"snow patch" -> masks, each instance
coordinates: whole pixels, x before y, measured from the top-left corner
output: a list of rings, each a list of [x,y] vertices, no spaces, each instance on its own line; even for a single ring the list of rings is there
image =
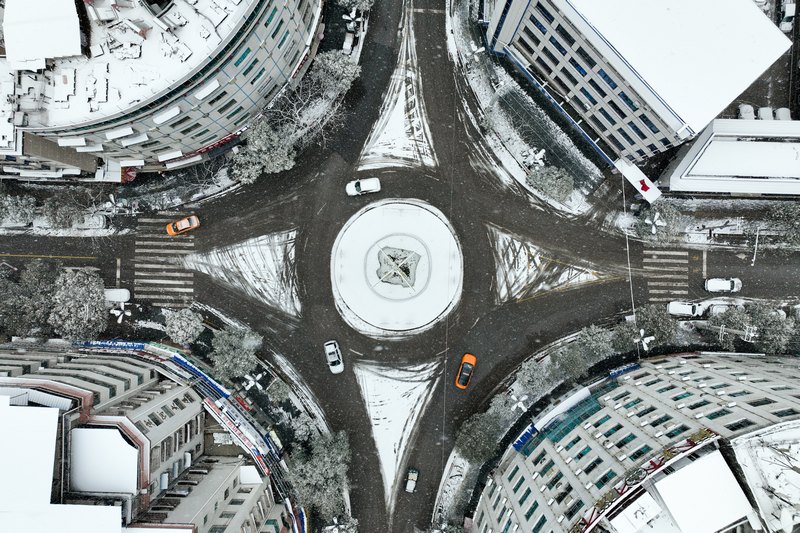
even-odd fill
[[[144,328],[156,330],[161,331],[166,331],[166,325],[158,322],[147,320],[138,320],[134,322],[134,327],[137,329]]]
[[[438,162],[433,148],[422,91],[422,83],[416,54],[413,24],[413,0],[408,0],[405,4],[402,25],[401,48],[397,64],[383,100],[379,117],[375,123],[361,154],[358,169],[362,170],[389,167],[402,167],[437,166]]]
[[[392,514],[396,493],[396,485],[398,481],[398,473],[418,420],[424,411],[440,378],[441,372],[441,363],[435,362],[399,367],[390,367],[376,363],[357,362],[353,364],[353,370],[359,385],[371,423],[373,437],[377,448],[385,490],[384,494],[388,513]]]
[[[295,266],[295,249],[296,229],[253,238],[238,244],[213,250],[209,252],[189,255],[182,260],[184,267],[206,274],[244,292],[254,298],[293,317],[300,316],[301,306],[298,293]]]
[[[278,353],[272,353],[276,365],[288,379],[293,386],[291,391],[296,394],[305,409],[311,414],[316,426],[324,433],[330,433],[330,427],[325,416],[324,411],[321,407],[318,400],[309,386],[287,358]]]

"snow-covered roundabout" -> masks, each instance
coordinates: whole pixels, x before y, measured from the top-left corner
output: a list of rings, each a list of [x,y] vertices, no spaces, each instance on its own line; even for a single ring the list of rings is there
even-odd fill
[[[443,213],[431,205],[417,199],[386,199],[366,206],[348,220],[335,240],[331,256],[331,274],[333,294],[338,311],[350,326],[364,334],[379,338],[397,338],[415,334],[427,330],[447,315],[459,301],[462,292],[463,260],[459,243],[452,228]]]

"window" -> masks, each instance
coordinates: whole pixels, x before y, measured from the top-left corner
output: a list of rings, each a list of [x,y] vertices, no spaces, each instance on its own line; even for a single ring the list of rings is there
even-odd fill
[[[273,9],[269,16],[264,24],[265,27],[268,27],[277,12],[277,8],[273,8]]]
[[[597,101],[586,88],[582,87],[581,86],[580,91],[587,99],[592,105],[596,105]]]
[[[651,413],[657,409],[653,406],[649,406],[638,412],[636,414],[637,417],[642,417],[647,415],[647,414]]]
[[[586,51],[586,50],[581,47],[579,47],[576,52],[583,61],[588,64],[590,69],[596,66],[596,62]]]
[[[742,419],[735,422],[724,426],[731,431],[737,431],[756,424],[754,422],[748,419]]]
[[[643,456],[652,450],[650,446],[647,445],[646,444],[629,455],[630,460],[636,460]]]
[[[624,118],[625,118],[625,114],[622,110],[615,102],[609,100],[608,105],[616,112],[619,117]]]
[[[625,102],[628,107],[634,111],[638,110],[639,106],[631,100],[629,96],[624,92],[621,91],[618,93],[623,102]]]
[[[598,129],[599,131],[603,132],[607,130],[607,127],[595,116],[593,115],[589,117]]]
[[[767,405],[771,404],[776,403],[774,400],[767,398],[762,398],[757,400],[749,402],[748,401],[748,405],[756,407]]]
[[[598,72],[599,76],[608,84],[611,89],[617,89],[617,84],[602,68],[598,70]]]
[[[628,124],[632,131],[634,131],[640,139],[645,140],[646,136],[638,126],[632,121],[631,120]]]
[[[545,476],[554,465],[554,462],[551,460],[549,460],[540,472],[540,476]]]
[[[536,8],[548,22],[552,23],[554,22],[554,18],[552,14],[540,3],[536,4]]]
[[[247,76],[258,63],[258,59],[254,59],[243,72],[243,76]]]
[[[224,91],[221,92],[216,96],[207,102],[211,107],[223,98],[228,94],[227,91],[222,90]]]
[[[608,482],[616,476],[616,474],[613,470],[609,470],[595,482],[595,486],[599,489],[603,488]]]
[[[265,72],[265,68],[262,68],[250,82],[251,85],[254,85],[262,76]]]
[[[682,424],[666,433],[667,438],[673,438],[688,430],[690,428],[687,426]]]
[[[771,390],[774,391],[780,391],[791,390],[792,388],[793,387],[784,386],[780,386],[778,387],[772,387]]]
[[[548,489],[552,490],[557,484],[564,476],[562,472],[558,471],[551,479],[546,485]]]
[[[668,421],[672,419],[673,418],[669,415],[664,415],[652,421],[650,424],[653,428]]]
[[[235,99],[232,99],[229,101],[217,110],[217,112],[221,114],[228,110],[230,108],[237,103]]]
[[[787,408],[787,409],[780,410],[773,413],[775,416],[782,417],[793,416],[799,414],[795,409],[791,408]]]
[[[198,122],[181,131],[181,135],[186,135],[191,132],[200,127],[201,123]]]
[[[563,490],[555,497],[556,502],[560,504],[565,500],[567,496],[571,493],[572,489],[571,485],[567,484]]]
[[[277,46],[278,49],[280,49],[284,44],[289,35],[290,32],[287,30],[284,34]]]
[[[558,65],[559,61],[547,48],[543,48],[542,51],[545,56],[551,61],[553,65]]]
[[[233,499],[230,501],[230,505],[242,505],[244,502],[244,500],[242,499]]]
[[[530,520],[531,517],[534,513],[538,507],[538,505],[539,505],[537,501],[534,501],[531,505],[526,512],[525,517],[526,520]]]
[[[607,96],[607,94],[599,85],[595,80],[589,78],[588,82],[591,87],[603,98]]]
[[[627,397],[628,395],[629,397],[631,393],[630,391],[626,391],[622,393],[614,397],[613,396],[613,401],[616,402]]]
[[[535,62],[539,65],[541,69],[549,75],[552,74],[552,69],[541,57],[537,57]]]
[[[652,121],[645,115],[642,115],[638,118],[654,133],[659,133],[659,130],[660,131]]]
[[[647,148],[652,152],[657,152],[657,147],[653,144],[648,144]],[[706,378],[698,379],[695,381],[700,381],[704,380],[711,379],[710,377],[704,377]]]
[[[729,396],[734,397],[738,397],[751,394],[751,392],[746,390],[743,390],[732,393],[730,393]]]
[[[187,116],[183,117],[177,121],[171,124],[168,125],[171,126],[169,127],[176,128],[181,125],[186,123],[191,120],[191,117]]]
[[[507,477],[507,479],[510,483],[519,471],[519,466],[516,466],[515,464],[515,466],[511,472]]]
[[[600,465],[603,461],[600,457],[596,458],[584,468],[584,472],[588,474],[589,473],[590,473]]]
[[[542,529],[547,521],[546,517],[542,516],[537,522],[531,531],[533,532],[531,533],[540,533]]]
[[[576,500],[564,513],[568,520],[572,520],[577,513],[584,505],[583,500]]]
[[[624,410],[625,409],[629,409],[634,406],[642,402],[643,401],[641,398],[637,398],[630,401],[623,405]]]
[[[533,23],[543,34],[547,33],[547,30],[545,26],[537,19],[532,15],[531,14],[529,18]]]
[[[712,420],[716,419],[731,413],[731,411],[727,409],[723,408],[723,409],[718,410],[708,414],[707,417],[708,418]]]
[[[591,450],[591,447],[587,445],[579,452],[575,456],[575,461],[579,461],[585,456],[589,454]]]
[[[677,387],[674,385],[669,385],[667,386],[657,390],[656,392],[659,393],[663,393],[674,389]]]
[[[636,437],[632,432],[625,437],[616,443],[616,447],[618,448],[622,448],[627,444],[631,442],[636,439]]]
[[[560,24],[556,28],[556,32],[563,38],[565,42],[567,42],[570,47],[575,44],[575,40],[571,34]]]
[[[569,62],[575,69],[577,71],[583,76],[586,76],[587,72],[575,59],[571,58],[570,57]]]
[[[527,53],[530,56],[534,56],[535,52],[531,46],[522,39],[521,38],[518,42]]]
[[[620,151],[624,151],[624,147],[614,135],[610,134],[609,133],[608,138],[616,148]]]
[[[711,384],[710,388],[716,390],[727,386],[727,384],[725,383],[717,383],[712,385]]]
[[[601,107],[601,108],[597,110],[601,112],[600,113],[612,126],[618,122],[612,117],[612,116],[608,114],[608,111],[607,111]]]
[[[622,128],[618,128],[617,131],[630,145],[634,145],[636,143],[635,142],[626,131]],[[675,388],[675,386],[671,386],[671,388]]]
[[[703,407],[710,404],[711,403],[707,400],[702,400],[700,401],[692,404],[687,407],[691,410],[695,410],[701,407]]]
[[[610,415],[605,415],[593,423],[593,428],[597,428],[603,424],[611,418]]]
[[[653,385],[662,381],[660,378],[656,378],[644,383],[644,386],[649,386]]]
[[[550,43],[563,55],[567,55],[567,50],[562,46],[554,36],[550,36],[549,39]]]
[[[578,84],[578,82],[576,78],[569,72],[565,69],[561,69],[561,73],[573,86]]]
[[[214,524],[209,531],[209,533],[225,533],[227,526],[215,525]]]
[[[618,423],[616,425],[609,429],[605,432],[602,434],[606,437],[610,437],[622,428],[622,425]]]
[[[522,506],[532,492],[530,488],[527,488],[525,492],[523,494],[518,501],[519,505]]]
[[[278,34],[284,23],[283,19],[281,19],[275,29],[271,35],[271,39],[275,39],[276,35]]]
[[[580,442],[581,438],[582,437],[578,436],[571,441],[567,444],[565,445],[565,449],[568,451],[573,447],[579,442]]]
[[[211,131],[207,128],[191,136],[194,138],[198,138],[201,137]]]
[[[525,477],[521,475],[519,479],[513,488],[513,492],[516,494],[519,489],[524,482],[525,482]]]
[[[527,26],[523,28],[523,32],[527,38],[531,40],[534,44],[538,46],[541,42],[537,36],[531,31],[529,27],[528,28]]]
[[[673,401],[677,401],[683,399],[684,399],[693,395],[693,393],[689,392],[684,392],[684,393],[677,395],[673,397],[672,398]]]
[[[250,54],[251,50],[248,46],[243,52],[237,60],[236,60],[234,64],[238,67],[247,57]]]

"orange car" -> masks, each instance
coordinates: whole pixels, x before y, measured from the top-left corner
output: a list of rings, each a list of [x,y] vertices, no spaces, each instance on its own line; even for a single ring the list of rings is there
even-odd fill
[[[456,387],[462,389],[466,389],[471,379],[476,363],[476,357],[468,353],[464,353],[461,363],[455,382]]]
[[[199,227],[200,223],[199,218],[193,214],[187,217],[166,225],[166,232],[171,236],[176,236],[196,228]]]

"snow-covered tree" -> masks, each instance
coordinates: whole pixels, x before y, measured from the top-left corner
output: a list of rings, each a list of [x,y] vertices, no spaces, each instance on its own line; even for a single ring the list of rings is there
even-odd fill
[[[310,416],[303,411],[301,411],[295,416],[290,416],[289,421],[291,428],[294,433],[295,441],[299,443],[305,443],[319,435],[319,431]]]
[[[744,339],[748,327],[752,333],[749,341],[756,350],[770,354],[783,353],[787,348],[795,333],[795,321],[791,318],[786,318],[776,310],[766,305],[760,304],[749,305],[744,309],[732,308],[721,314],[713,316],[709,319],[708,324],[716,327],[706,332],[706,336],[709,340],[718,344],[724,349],[733,351],[737,339]],[[719,328],[725,326],[721,336]]]
[[[343,492],[346,488],[347,480],[347,471],[351,457],[348,439],[344,431],[314,438],[309,453],[298,446],[296,452],[291,455],[289,478],[297,494],[299,502],[307,508],[312,507],[324,521],[329,522],[344,513],[344,505]]]
[[[603,360],[609,357],[615,353],[613,345],[613,332],[595,325],[590,326],[582,329],[578,334],[575,342],[584,355],[592,364]]]
[[[640,238],[661,243],[666,243],[675,241],[684,230],[685,220],[678,210],[672,206],[662,201],[652,206],[648,206],[642,209],[638,215],[634,228],[636,233]]]
[[[3,221],[17,225],[26,225],[31,223],[35,215],[36,203],[34,198],[30,196],[17,196],[5,195],[0,202],[0,217]]]
[[[307,84],[316,87],[324,94],[330,97],[336,98],[347,92],[360,74],[361,67],[352,61],[349,55],[343,53],[338,49],[317,54],[308,76]]]
[[[776,226],[776,228],[783,232],[783,240],[788,244],[792,246],[800,246],[800,204],[793,201],[791,202],[784,202],[772,206],[768,211],[768,220]]]
[[[166,328],[166,332],[170,339],[180,345],[187,345],[195,341],[204,329],[202,316],[198,313],[196,313],[187,308],[176,311],[164,310],[163,313],[165,317]]]
[[[48,319],[51,309],[53,293],[56,289],[56,282],[61,270],[61,263],[37,260],[28,263],[20,272],[18,279],[13,279],[7,275],[0,276],[0,328],[10,335],[47,335],[50,330]]]
[[[234,169],[233,177],[246,184],[254,183],[257,178],[264,174],[276,173],[294,168],[296,153],[291,135],[283,131],[277,131],[267,118],[262,118],[249,130],[246,146],[241,148],[233,158]]]
[[[729,330],[739,331],[744,332],[750,324],[750,318],[745,310],[739,307],[731,307],[723,313],[710,316],[707,322],[712,328],[704,330],[704,336],[711,342],[717,344],[727,351],[734,351],[736,341],[738,335]],[[724,328],[721,336],[720,334],[720,328]]]
[[[538,361],[532,358],[528,358],[520,367],[517,373],[517,381],[524,390],[525,394],[529,395],[531,401],[535,401],[549,392],[553,385],[553,377],[551,373],[551,365],[548,359]]]
[[[262,338],[251,330],[247,328],[238,328],[227,326],[215,334],[212,340],[212,351],[210,356],[214,364],[214,370],[216,374],[223,378],[229,379],[235,377],[240,377],[246,374],[256,367],[258,360],[255,351],[261,346]]]
[[[551,356],[553,367],[552,373],[559,381],[576,382],[586,374],[590,363],[583,352],[578,347],[573,344],[569,344],[556,350]]]
[[[463,422],[456,435],[455,447],[464,458],[473,463],[480,464],[491,458],[497,449],[498,443],[505,429],[504,422],[493,413],[486,412],[473,414]]]
[[[358,519],[346,515],[341,518],[334,518],[333,525],[323,528],[324,533],[358,533]]]
[[[450,524],[446,524],[436,525],[432,524],[424,533],[463,533],[465,529],[461,526],[458,526]]]
[[[275,378],[270,384],[267,390],[267,395],[273,403],[282,403],[290,398],[290,388],[285,382],[278,378]]]
[[[83,218],[83,208],[74,201],[70,195],[62,194],[54,194],[45,200],[42,209],[42,213],[49,225],[55,228],[69,228],[78,222]]]
[[[639,338],[639,328],[631,322],[625,322],[618,325],[614,330],[612,343],[615,351],[619,353],[627,353],[636,349],[637,344],[636,339]]]
[[[337,4],[342,7],[349,11],[356,9],[360,11],[366,11],[370,10],[374,3],[374,0],[337,0]]]
[[[543,167],[535,167],[532,171],[526,178],[527,183],[532,187],[547,196],[557,201],[562,202],[568,200],[574,189],[574,178],[562,168],[551,166],[545,166]]]
[[[67,339],[91,340],[96,338],[107,328],[108,313],[105,307],[105,298],[103,281],[97,273],[86,270],[78,269],[64,272],[60,274],[55,284],[57,288],[51,301],[52,309],[48,321],[56,333]]]

